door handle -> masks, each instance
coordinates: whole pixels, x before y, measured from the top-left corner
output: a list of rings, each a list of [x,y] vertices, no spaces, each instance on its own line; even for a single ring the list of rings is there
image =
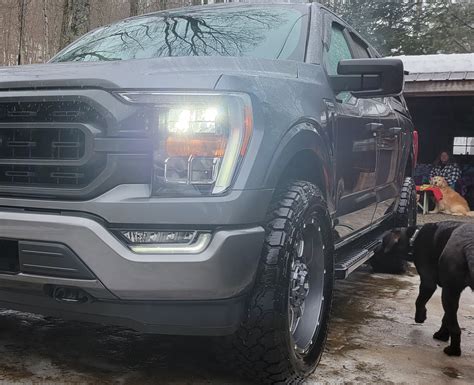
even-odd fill
[[[392,127],[388,130],[391,134],[395,135],[400,134],[398,133],[402,132],[402,128],[400,127]]]
[[[377,133],[384,129],[384,125],[381,123],[369,123],[365,125],[367,126],[366,127],[369,131],[373,133]]]

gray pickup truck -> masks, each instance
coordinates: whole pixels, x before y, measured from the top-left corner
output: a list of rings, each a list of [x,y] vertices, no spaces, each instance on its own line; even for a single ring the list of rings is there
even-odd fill
[[[68,318],[120,325],[151,333],[223,336],[233,360],[260,383],[299,383],[316,368],[325,344],[334,278],[343,278],[371,257],[382,233],[395,225],[413,224],[416,219],[416,195],[411,177],[417,159],[413,128],[403,97],[403,64],[396,59],[383,59],[359,34],[330,11],[318,5],[237,5],[182,8],[128,19],[92,31],[56,55],[48,64],[0,68],[0,307]]]

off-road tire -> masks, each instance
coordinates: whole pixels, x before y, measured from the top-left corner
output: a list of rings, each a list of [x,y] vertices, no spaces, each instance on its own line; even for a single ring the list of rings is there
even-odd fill
[[[314,371],[321,357],[326,339],[332,296],[334,277],[333,246],[330,219],[325,201],[319,189],[311,183],[303,181],[297,181],[289,184],[277,192],[268,214],[266,226],[266,236],[255,284],[249,300],[247,317],[233,338],[233,354],[238,368],[242,374],[261,384],[299,384]],[[308,348],[302,355],[295,349],[290,331],[289,297],[290,274],[292,266],[294,242],[295,235],[309,214],[313,218],[315,231],[319,231],[321,242],[324,246],[318,252],[324,260],[323,298],[320,310],[319,323]]]
[[[402,227],[415,226],[417,222],[417,214],[416,187],[412,177],[406,177],[401,190],[400,199],[395,215],[393,227]],[[403,274],[407,271],[408,265],[406,261],[400,258],[389,255],[385,255],[381,250],[373,256],[369,262],[372,267],[374,273],[397,274]]]
[[[401,190],[400,199],[397,209],[395,217],[395,222],[394,227],[403,227],[416,226],[417,222],[417,211],[416,190],[416,186],[414,180],[410,177],[406,177]]]

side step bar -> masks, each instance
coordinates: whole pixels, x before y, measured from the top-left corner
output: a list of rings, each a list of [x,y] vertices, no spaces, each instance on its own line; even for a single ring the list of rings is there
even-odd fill
[[[345,279],[355,270],[360,266],[366,262],[373,256],[376,249],[382,242],[383,237],[386,231],[392,229],[393,223],[392,217],[389,217],[370,231],[362,235],[357,239],[349,243],[341,243],[335,245],[335,279]]]
[[[351,253],[349,249],[347,254],[340,255],[339,252],[336,257],[335,272],[335,279],[344,279],[348,277],[351,273],[368,260],[373,256],[375,250],[380,243],[381,245],[381,240],[376,240],[366,245],[362,248],[357,248],[356,252],[353,249]]]

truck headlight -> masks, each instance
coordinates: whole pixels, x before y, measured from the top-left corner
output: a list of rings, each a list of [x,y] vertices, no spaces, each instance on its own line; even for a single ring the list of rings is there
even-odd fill
[[[153,135],[154,142],[152,191],[154,195],[211,195],[224,193],[230,186],[239,164],[246,152],[252,132],[252,113],[249,95],[232,93],[182,93],[176,92],[130,91],[116,93],[125,101],[131,103],[147,104],[154,110]]]

